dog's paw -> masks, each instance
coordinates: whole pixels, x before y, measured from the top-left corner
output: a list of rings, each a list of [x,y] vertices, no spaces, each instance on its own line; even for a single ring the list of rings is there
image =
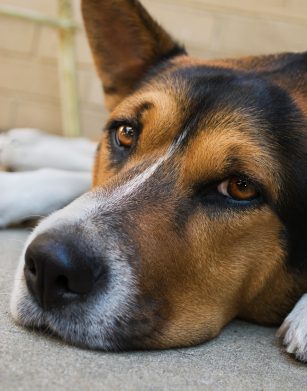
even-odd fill
[[[302,297],[284,321],[277,333],[277,336],[282,339],[287,352],[294,355],[297,359],[303,362],[307,363],[307,294],[302,296]]]
[[[96,147],[96,143],[83,138],[65,138],[58,136],[45,133],[35,129],[25,129],[13,129],[6,133],[1,135],[0,140],[0,165],[13,171],[27,171],[45,168],[50,168],[74,171],[91,171],[93,163]]]
[[[14,128],[7,132],[3,133],[0,134],[0,149],[3,149],[9,145],[14,144],[18,145],[19,144],[28,144],[44,136],[43,132],[37,129],[29,128]]]
[[[32,217],[37,207],[37,203],[40,201],[35,196],[39,191],[35,182],[36,179],[39,174],[39,171],[32,173],[20,173],[0,172],[0,229],[23,221]]]
[[[16,128],[9,131],[0,135],[0,166],[14,169],[14,155],[20,155],[21,151],[23,156],[25,147],[27,153],[27,148],[40,138],[43,137],[43,133],[37,129],[27,128]]]

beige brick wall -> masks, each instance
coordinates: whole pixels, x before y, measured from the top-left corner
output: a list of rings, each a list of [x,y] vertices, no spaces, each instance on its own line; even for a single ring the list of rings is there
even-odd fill
[[[191,54],[204,58],[215,58],[282,51],[300,51],[307,50],[307,0],[143,0],[144,4],[157,19],[177,38],[186,45]],[[6,130],[12,127],[38,127],[52,133],[61,133],[61,123],[57,69],[57,32],[51,28],[35,25],[31,23],[0,16],[0,129]],[[91,58],[83,30],[76,35],[76,49],[78,61],[78,73],[81,107],[81,122],[83,133],[92,138],[97,138],[106,116],[102,103],[101,89],[93,69]],[[56,0],[0,0],[0,5],[4,4],[17,6],[43,12],[49,15],[56,15]],[[81,24],[79,0],[74,0],[74,10],[77,21]]]

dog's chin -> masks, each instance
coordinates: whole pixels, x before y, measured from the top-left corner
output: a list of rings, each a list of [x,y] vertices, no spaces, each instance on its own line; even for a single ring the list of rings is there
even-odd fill
[[[140,341],[150,339],[154,328],[155,317],[151,314],[143,315],[137,299],[137,291],[132,270],[126,267],[123,275],[119,270],[113,270],[112,282],[106,292],[97,292],[82,302],[71,303],[64,306],[46,310],[41,307],[29,291],[26,284],[23,272],[24,259],[22,259],[17,270],[10,306],[12,317],[16,323],[27,328],[44,331],[60,338],[70,344],[85,348],[112,351],[139,348],[143,345]]]
[[[83,303],[73,304],[60,308],[47,310],[43,310],[32,297],[30,293],[20,298],[18,302],[11,305],[11,313],[15,322],[24,327],[51,336],[57,337],[69,344],[84,348],[91,349],[109,351],[118,351],[130,349],[138,349],[142,348],[142,340],[147,341],[152,334],[153,328],[153,324],[147,319],[137,319],[138,315],[133,313],[132,305],[125,304],[117,313],[110,314],[108,309],[107,311],[109,316],[105,316],[103,307],[101,303],[104,299],[98,298],[94,298]],[[101,311],[96,310],[98,306],[101,306]]]

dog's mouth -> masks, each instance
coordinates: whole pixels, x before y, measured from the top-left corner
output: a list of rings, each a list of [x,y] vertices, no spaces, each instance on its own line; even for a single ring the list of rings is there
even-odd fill
[[[135,301],[131,297],[120,303],[117,308],[110,308],[111,305],[103,302],[113,300],[101,297],[94,297],[87,300],[82,303],[74,303],[67,306],[45,310],[42,309],[29,292],[20,299],[17,306],[17,315],[16,310],[12,312],[16,322],[34,332],[53,338],[59,338],[70,344],[84,348],[97,349],[109,351],[116,351],[138,349],[151,345],[155,333],[159,322],[159,317],[150,309],[142,307]]]
[[[152,347],[155,339],[154,336],[157,334],[155,324],[152,319],[147,318],[139,319],[123,315],[110,322],[107,329],[102,325],[93,332],[87,321],[83,322],[83,320],[80,316],[76,316],[71,315],[69,321],[62,325],[57,319],[61,317],[61,312],[51,311],[53,312],[45,313],[43,317],[44,321],[37,319],[37,323],[24,323],[25,319],[20,318],[18,322],[27,329],[44,337],[56,340],[59,339],[70,345],[85,349],[109,351],[115,351],[113,352],[132,350],[139,350]]]
[[[14,320],[19,324],[31,330],[52,338],[59,338],[70,344],[83,348],[96,349],[108,351],[116,351],[138,349],[151,346],[161,322],[157,309],[152,300],[144,300],[138,293],[138,288],[133,269],[126,263],[117,266],[115,262],[110,272],[108,288],[103,290],[96,290],[91,294],[81,300],[73,300],[68,304],[63,303],[59,305],[44,309],[38,300],[28,288],[25,279],[23,268],[19,267],[16,278],[16,283],[11,302],[11,310]]]

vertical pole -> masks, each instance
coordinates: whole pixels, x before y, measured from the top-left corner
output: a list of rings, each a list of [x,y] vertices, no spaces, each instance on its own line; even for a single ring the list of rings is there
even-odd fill
[[[63,131],[64,135],[70,137],[75,136],[79,136],[81,132],[79,114],[79,105],[77,81],[77,71],[74,41],[74,28],[59,28],[59,47],[58,62],[60,85],[60,91]],[[58,15],[60,19],[72,21],[72,9],[71,0],[58,0]]]

